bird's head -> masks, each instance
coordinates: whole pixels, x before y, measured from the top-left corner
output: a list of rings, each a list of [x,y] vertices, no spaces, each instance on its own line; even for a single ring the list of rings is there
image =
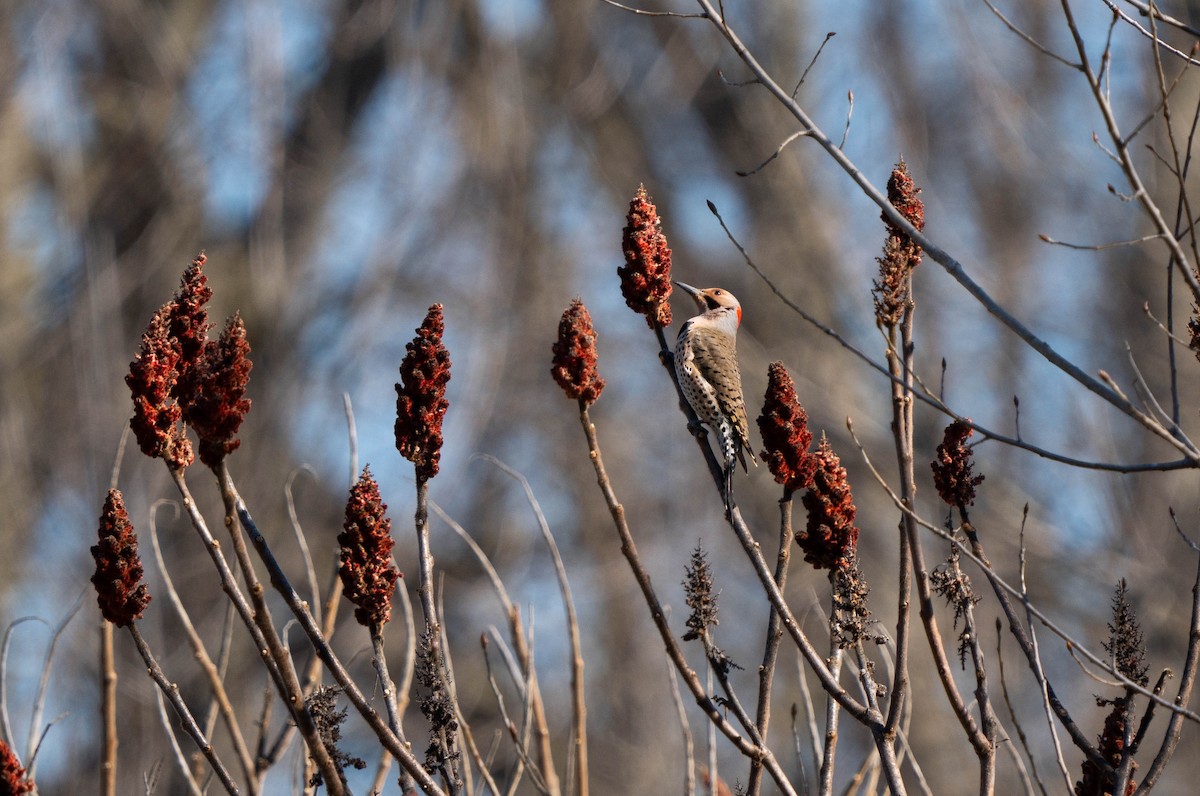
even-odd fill
[[[732,311],[736,316],[738,325],[740,325],[742,314],[740,303],[732,293],[724,289],[715,287],[700,289],[675,280],[674,284],[690,295],[695,302],[701,314],[710,315]]]

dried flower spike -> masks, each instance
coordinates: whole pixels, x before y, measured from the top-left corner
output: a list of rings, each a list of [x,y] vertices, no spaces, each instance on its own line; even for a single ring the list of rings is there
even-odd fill
[[[162,458],[175,467],[187,467],[193,460],[192,447],[181,425],[182,409],[171,397],[176,388],[180,356],[178,344],[169,332],[172,303],[168,303],[159,309],[151,319],[143,335],[139,352],[130,365],[130,371],[125,377],[134,405],[134,413],[129,424],[143,453],[153,458]]]
[[[805,560],[818,569],[824,568],[834,570],[853,565],[855,559],[859,530],[854,524],[856,510],[845,470],[824,435],[813,456],[815,467],[811,486],[801,500],[808,513],[806,529],[797,533],[797,540],[805,555]]]
[[[922,248],[883,214],[883,219],[888,231],[882,257],[877,258],[880,267],[878,280],[872,285],[877,322],[884,326],[895,326],[912,305],[911,274],[922,259]],[[918,232],[924,229],[924,205],[917,197],[920,192],[913,181],[904,162],[900,161],[893,170],[888,182],[888,197],[890,202]]]
[[[208,340],[209,327],[207,305],[212,296],[212,290],[207,285],[207,276],[202,272],[207,260],[205,253],[201,251],[182,274],[180,287],[169,304],[169,336],[175,340],[180,356],[177,367],[179,375],[171,395],[184,407],[185,413],[198,392],[198,368]]]
[[[1146,647],[1143,633],[1140,628],[1136,613],[1129,600],[1127,581],[1123,577],[1117,584],[1112,601],[1112,611],[1113,619],[1108,625],[1111,639],[1103,644],[1104,649],[1113,657],[1117,670],[1120,674],[1144,687],[1148,684],[1148,668],[1145,662]]]
[[[416,682],[428,692],[420,701],[420,710],[429,723],[430,743],[426,750],[425,765],[430,771],[447,768],[458,756],[455,742],[459,725],[445,675],[445,665],[434,632],[427,624],[419,639],[414,677]]]
[[[394,543],[390,533],[391,524],[386,515],[386,505],[382,502],[378,486],[369,469],[365,467],[358,481],[351,489],[345,511],[344,531],[336,537],[340,546],[339,573],[347,599],[356,605],[355,619],[365,627],[378,627],[390,621],[391,601],[399,573],[393,564],[391,555]]]
[[[943,442],[937,447],[937,457],[931,464],[935,488],[941,498],[949,505],[957,508],[961,511],[973,504],[975,497],[975,487],[985,479],[983,475],[973,475],[972,449],[964,443],[974,434],[969,419],[965,422],[956,420],[946,427]]]
[[[337,709],[337,699],[340,689],[335,687],[320,685],[304,700],[321,739],[333,760],[334,765],[344,786],[346,779],[344,769],[350,767],[359,770],[366,768],[366,762],[341,750],[341,728],[347,716],[347,708]],[[320,769],[314,766],[315,770],[308,783],[310,787],[317,788],[325,784]]]
[[[433,304],[414,338],[406,347],[407,353],[400,367],[401,382],[395,385],[397,396],[397,419],[395,425],[396,447],[403,456],[414,463],[418,480],[428,480],[438,473],[442,441],[442,425],[449,404],[445,397],[446,385],[450,378],[450,357],[442,341],[444,324],[441,304]]]
[[[21,764],[15,753],[4,741],[0,739],[0,793],[4,796],[19,796],[34,793],[35,789],[34,783],[28,778],[26,770]]]
[[[586,405],[590,405],[598,399],[605,385],[604,379],[598,375],[596,345],[597,336],[588,311],[580,299],[576,298],[563,313],[559,324],[558,337],[552,348],[553,358],[551,374],[569,398],[580,400]]]
[[[808,415],[797,398],[793,381],[782,362],[776,361],[768,367],[768,381],[762,413],[757,422],[765,446],[760,455],[777,481],[791,493],[811,486],[816,463],[808,451],[812,441],[812,434],[808,427]]]
[[[669,326],[672,318],[669,300],[672,291],[671,272],[671,251],[661,230],[661,222],[655,206],[648,197],[644,186],[640,185],[631,202],[623,235],[622,247],[626,264],[616,270],[621,279],[622,294],[631,310],[645,315],[649,328]]]
[[[142,583],[143,569],[137,550],[137,538],[124,505],[120,490],[111,489],[107,494],[98,530],[99,543],[90,549],[97,568],[91,580],[96,589],[99,606],[104,619],[119,627],[125,627],[140,618],[150,600],[146,586]]]
[[[714,591],[714,579],[707,555],[698,543],[692,552],[690,563],[685,568],[685,602],[692,611],[684,625],[689,629],[682,638],[686,641],[695,640],[707,634],[709,627],[719,624],[717,617],[719,592]]]
[[[228,321],[218,340],[205,343],[203,354],[195,370],[197,392],[186,408],[185,419],[199,436],[199,455],[202,462],[212,468],[241,445],[236,435],[251,406],[251,401],[244,397],[252,365],[248,355],[251,350],[246,338],[246,328],[239,314],[235,313]]]

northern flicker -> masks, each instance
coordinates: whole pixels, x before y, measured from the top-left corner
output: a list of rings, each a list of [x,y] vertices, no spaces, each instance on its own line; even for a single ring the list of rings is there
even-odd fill
[[[675,370],[684,395],[701,422],[717,434],[724,465],[726,509],[732,510],[731,489],[732,477],[737,461],[748,471],[745,456],[755,461],[749,439],[748,424],[735,347],[737,330],[741,320],[741,308],[737,299],[729,292],[720,288],[701,289],[676,281],[676,285],[689,294],[696,303],[700,313],[686,321],[678,334],[674,355]]]

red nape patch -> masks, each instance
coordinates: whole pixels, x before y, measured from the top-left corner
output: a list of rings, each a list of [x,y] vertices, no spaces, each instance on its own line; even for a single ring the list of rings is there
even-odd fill
[[[736,313],[739,327],[742,319],[742,311],[739,305],[736,309]]]

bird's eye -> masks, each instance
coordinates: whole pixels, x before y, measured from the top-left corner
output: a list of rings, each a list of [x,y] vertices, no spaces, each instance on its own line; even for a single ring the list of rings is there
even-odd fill
[[[723,291],[720,289],[716,289],[713,294],[718,296],[723,295]]]

